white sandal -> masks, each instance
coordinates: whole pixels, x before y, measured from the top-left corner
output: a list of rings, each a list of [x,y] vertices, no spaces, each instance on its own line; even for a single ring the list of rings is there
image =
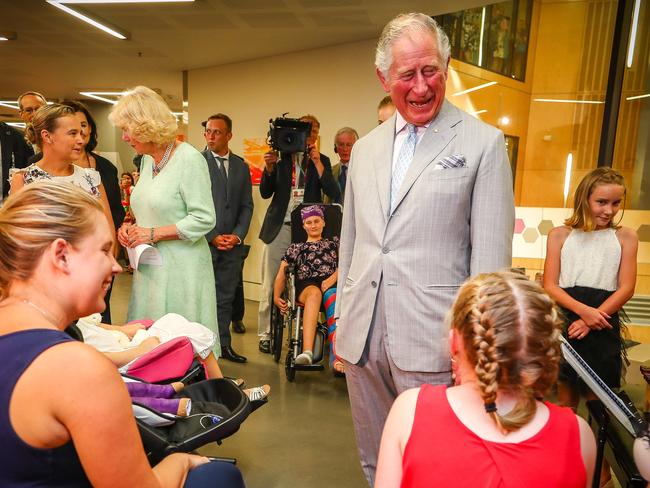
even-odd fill
[[[244,391],[247,395],[250,401],[256,401],[263,400],[267,397],[270,392],[270,386],[266,384],[264,385],[245,390]]]

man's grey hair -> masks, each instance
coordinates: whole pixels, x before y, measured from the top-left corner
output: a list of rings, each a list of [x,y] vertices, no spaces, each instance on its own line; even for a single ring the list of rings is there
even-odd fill
[[[35,97],[41,100],[41,101],[44,105],[48,102],[47,101],[44,96],[40,93],[35,91],[28,91],[23,93],[18,97],[17,102],[19,106],[19,107],[22,111],[22,99],[26,96],[30,95]]]
[[[342,128],[337,131],[334,138],[334,140],[335,144],[338,137],[339,136],[345,134],[349,134],[354,136],[357,141],[359,138],[358,132],[353,128],[347,126]]]
[[[429,33],[436,37],[438,50],[440,55],[440,61],[446,69],[448,64],[451,50],[449,40],[446,34],[433,18],[427,15],[420,13],[408,13],[399,15],[390,21],[384,28],[378,42],[376,50],[375,65],[387,80],[392,62],[392,47],[394,42],[409,32],[419,31]]]

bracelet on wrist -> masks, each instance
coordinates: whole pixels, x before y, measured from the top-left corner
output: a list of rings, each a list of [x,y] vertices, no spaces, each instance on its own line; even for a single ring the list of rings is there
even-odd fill
[[[150,244],[153,245],[155,243],[154,238],[154,227],[150,228]]]

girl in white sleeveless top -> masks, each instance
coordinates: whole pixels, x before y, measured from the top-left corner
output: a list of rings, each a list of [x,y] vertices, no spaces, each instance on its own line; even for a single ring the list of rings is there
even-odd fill
[[[633,295],[636,279],[636,259],[638,239],[634,230],[616,225],[615,217],[624,201],[626,191],[623,178],[619,173],[610,168],[597,168],[585,176],[577,188],[574,198],[574,213],[563,226],[554,228],[549,234],[547,242],[547,253],[544,272],[544,288],[564,310],[567,320],[565,333],[574,347],[610,387],[620,387],[621,359],[621,342],[618,312]]]
[[[623,352],[619,311],[633,295],[636,281],[636,261],[638,238],[634,230],[619,226],[615,218],[625,199],[626,190],[623,177],[613,169],[601,167],[593,170],[582,179],[575,192],[573,213],[563,226],[554,228],[548,235],[543,284],[548,293],[561,306],[565,316],[565,336],[576,350],[603,380],[612,388],[620,387]],[[594,399],[593,394],[580,385],[576,374],[567,363],[561,369],[558,393],[559,401],[566,406],[577,407],[580,393]],[[608,467],[603,465],[604,475],[600,481],[606,481],[610,476]]]

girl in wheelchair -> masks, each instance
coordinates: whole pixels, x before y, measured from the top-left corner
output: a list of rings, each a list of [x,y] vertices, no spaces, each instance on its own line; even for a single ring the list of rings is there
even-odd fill
[[[303,320],[303,352],[296,357],[295,364],[312,364],[314,342],[319,312],[322,304],[336,291],[339,237],[324,239],[322,235],[325,224],[323,209],[316,204],[301,209],[301,217],[307,236],[307,242],[292,243],[283,256],[274,286],[274,303],[284,315],[288,310],[288,304],[281,296],[286,286],[286,271],[289,266],[293,266],[296,276],[295,286],[296,290],[295,295],[300,303],[304,305]],[[343,372],[343,364],[337,357],[335,360],[333,328],[335,329],[333,318],[328,317],[328,325],[332,325],[330,334],[331,360],[334,360],[333,369],[338,372]]]

